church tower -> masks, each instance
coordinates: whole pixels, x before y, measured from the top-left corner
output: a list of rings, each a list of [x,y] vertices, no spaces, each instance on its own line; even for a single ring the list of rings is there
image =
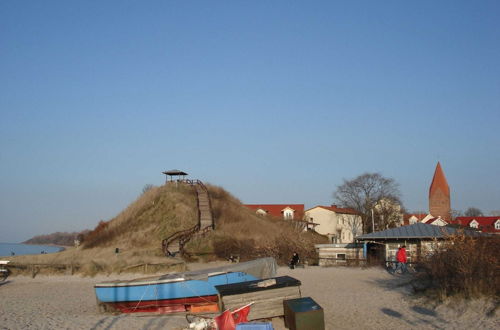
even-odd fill
[[[436,217],[440,216],[443,220],[447,221],[451,221],[451,213],[450,190],[448,184],[443,171],[439,162],[438,161],[435,171],[434,175],[429,191],[429,212],[432,216]]]

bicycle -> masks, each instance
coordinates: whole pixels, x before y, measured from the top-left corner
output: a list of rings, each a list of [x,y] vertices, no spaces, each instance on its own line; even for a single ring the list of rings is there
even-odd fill
[[[385,262],[385,267],[386,271],[390,273],[390,274],[394,274],[396,268],[397,262],[392,261],[388,260],[386,261]]]
[[[11,261],[0,261],[0,281],[5,281],[8,277],[10,274],[10,270],[5,266]]]

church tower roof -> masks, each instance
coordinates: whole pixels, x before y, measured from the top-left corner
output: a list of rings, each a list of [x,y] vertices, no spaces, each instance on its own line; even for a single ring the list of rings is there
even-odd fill
[[[450,192],[448,184],[440,163],[438,161],[435,171],[431,185],[429,191],[429,197],[431,197],[438,189],[442,191],[445,195],[449,197],[450,196]]]

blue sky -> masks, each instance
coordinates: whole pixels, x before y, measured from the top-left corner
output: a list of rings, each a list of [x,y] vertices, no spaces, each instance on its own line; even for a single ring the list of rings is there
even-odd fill
[[[500,19],[500,1],[447,1],[313,1],[0,1],[0,242],[16,242],[55,231],[76,231],[95,227],[99,220],[112,218],[138,196],[145,184],[163,184],[162,171],[175,168],[187,171],[191,177],[222,186],[245,203],[306,203],[306,207],[332,203],[332,193],[339,184],[365,172],[379,172],[398,181],[405,206],[410,210],[428,210],[428,190],[437,160],[442,164],[452,192],[452,209],[464,210],[472,205],[486,212],[500,209]]]

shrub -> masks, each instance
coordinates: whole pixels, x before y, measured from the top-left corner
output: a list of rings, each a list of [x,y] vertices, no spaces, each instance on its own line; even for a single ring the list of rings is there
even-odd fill
[[[498,252],[500,249],[500,237],[470,237],[462,234],[453,236],[447,240],[429,257],[423,263],[423,272],[418,276],[417,280],[425,284],[425,289],[434,291],[441,298],[458,295],[468,298],[483,296],[499,296],[500,290],[500,258]]]

